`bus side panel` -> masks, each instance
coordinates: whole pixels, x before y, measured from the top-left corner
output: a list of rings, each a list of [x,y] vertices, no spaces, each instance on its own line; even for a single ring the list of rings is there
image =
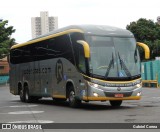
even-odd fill
[[[29,68],[29,63],[23,63],[18,65],[20,66],[18,74],[19,78],[19,82],[23,83],[22,84],[23,86],[26,81],[28,84],[29,80],[29,72],[30,66]]]
[[[32,90],[32,95],[40,95],[41,93],[41,88],[40,75],[40,62],[39,61],[35,61],[33,65],[33,70],[34,84],[34,88]]]
[[[62,98],[66,97],[66,85],[68,82],[72,83],[77,97],[80,99],[82,99],[82,91],[86,89],[85,84],[83,77],[77,70],[75,66],[69,61],[63,58],[60,58],[56,60],[58,62],[55,62],[55,70],[54,77],[55,83],[53,89],[53,97],[57,97]]]
[[[31,94],[36,94],[35,89],[35,82],[34,69],[34,62],[30,62],[29,65],[30,65],[29,68],[29,75],[28,82],[30,93]]]
[[[9,70],[10,78],[10,82],[9,80],[10,86],[10,91],[12,94],[17,95],[18,93],[17,81],[18,79],[17,78],[16,71],[17,73],[17,68],[16,67],[18,66],[11,64],[10,65],[10,72]]]
[[[53,85],[53,74],[54,68],[52,62],[53,64],[53,59],[48,59],[50,60],[46,60],[40,61],[40,65],[41,73],[39,74],[40,76],[41,88],[40,92],[41,90],[41,95],[44,97],[51,97],[52,95],[52,90],[54,86]]]
[[[66,96],[66,92],[65,81],[66,81],[64,73],[64,65],[63,60],[65,59],[59,58],[58,59],[54,59],[53,62],[53,68],[52,66],[53,72],[53,83],[54,81],[53,88],[53,97],[57,98],[61,97],[59,98],[64,98]]]
[[[26,84],[28,85],[28,90],[29,88],[30,95],[37,94],[36,92],[37,92],[35,88],[35,73],[36,71],[34,67],[35,67],[35,66],[34,62],[31,62],[27,63],[21,64],[21,69],[22,67],[21,73],[22,71],[22,76],[20,75],[22,77],[20,77],[22,81],[23,85]]]

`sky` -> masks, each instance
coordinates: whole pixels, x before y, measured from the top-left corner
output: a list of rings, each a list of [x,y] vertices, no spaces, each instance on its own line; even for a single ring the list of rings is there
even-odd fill
[[[12,36],[12,38],[15,38],[17,43],[22,43],[31,39],[31,17],[40,17],[40,11],[48,11],[50,16],[58,16],[58,27],[60,28],[71,25],[89,24],[102,25],[106,25],[113,26],[125,29],[127,25],[131,22],[136,21],[141,18],[151,19],[155,22],[157,21],[157,17],[160,16],[160,0],[0,0],[0,19],[7,20],[9,21],[8,26],[13,26],[16,31]]]

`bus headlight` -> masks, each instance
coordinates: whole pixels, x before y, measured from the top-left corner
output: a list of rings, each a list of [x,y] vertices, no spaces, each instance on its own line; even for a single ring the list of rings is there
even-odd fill
[[[141,88],[142,87],[142,83],[138,84],[137,83],[136,88]]]
[[[91,87],[98,88],[99,86],[99,85],[94,83],[88,82],[88,85]]]

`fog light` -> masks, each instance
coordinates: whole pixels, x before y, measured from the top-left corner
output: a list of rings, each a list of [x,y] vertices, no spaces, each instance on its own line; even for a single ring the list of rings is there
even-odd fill
[[[96,97],[98,97],[98,94],[94,92],[93,95]]]
[[[141,96],[141,92],[140,92],[136,94],[138,95],[136,96]]]

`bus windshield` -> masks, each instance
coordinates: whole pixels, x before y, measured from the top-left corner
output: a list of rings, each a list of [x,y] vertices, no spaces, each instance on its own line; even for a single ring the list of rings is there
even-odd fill
[[[86,36],[86,39],[90,46],[91,56],[89,62],[90,74],[104,78],[109,79],[115,79],[124,78],[126,79],[133,78],[131,79],[136,78],[140,76],[140,60],[139,53],[136,47],[136,42],[134,38],[126,37],[116,37],[96,36],[88,36],[90,35]]]

